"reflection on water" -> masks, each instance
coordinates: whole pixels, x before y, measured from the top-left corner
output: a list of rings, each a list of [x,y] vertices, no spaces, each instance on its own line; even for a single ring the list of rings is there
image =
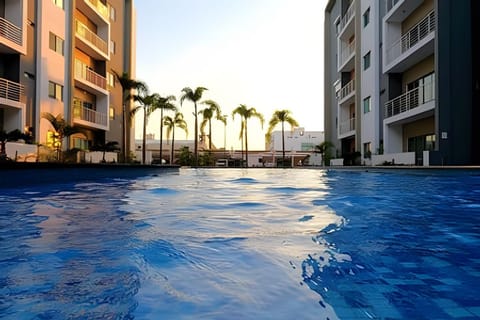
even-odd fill
[[[221,170],[183,169],[178,173],[168,173],[134,179],[100,180],[95,183],[49,185],[40,190],[32,188],[0,190],[0,319],[56,319],[77,318],[134,319],[260,319],[415,318],[408,302],[422,303],[439,318],[448,314],[437,301],[437,310],[427,303],[433,293],[444,299],[443,283],[476,283],[480,279],[462,269],[461,277],[451,258],[452,251],[475,268],[480,258],[471,253],[479,241],[478,231],[464,226],[478,226],[479,181],[467,182],[470,192],[464,193],[458,185],[428,176],[356,173],[315,170]],[[477,305],[472,288],[459,286],[471,305]],[[419,199],[419,191],[412,191],[411,185],[421,186],[420,190],[431,190]],[[445,208],[471,213],[467,216],[451,215]],[[438,271],[437,266],[450,267],[448,277]],[[463,302],[450,293],[449,299],[461,307]],[[415,298],[415,292],[421,292],[423,299]],[[438,241],[439,234],[447,240]]]

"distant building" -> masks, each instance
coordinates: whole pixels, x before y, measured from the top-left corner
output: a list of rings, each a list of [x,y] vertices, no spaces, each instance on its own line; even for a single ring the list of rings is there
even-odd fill
[[[324,140],[324,131],[305,131],[304,128],[296,127],[293,131],[289,129],[284,131],[285,151],[307,152],[315,151],[315,146],[321,144]],[[282,131],[273,131],[271,137],[270,142],[266,141],[266,145],[265,149],[268,151],[282,151]]]

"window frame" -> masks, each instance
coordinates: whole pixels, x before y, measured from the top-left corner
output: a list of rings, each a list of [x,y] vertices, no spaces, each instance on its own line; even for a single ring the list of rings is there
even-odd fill
[[[365,114],[371,112],[371,96],[369,96],[363,99],[363,113]],[[366,108],[367,104],[368,102],[368,108]]]
[[[371,51],[368,51],[363,57],[363,63],[364,67],[363,69],[364,71],[370,68],[371,64]]]
[[[61,102],[63,102],[63,86],[59,84],[52,81],[49,81],[48,88],[48,95],[50,98],[55,99]]]

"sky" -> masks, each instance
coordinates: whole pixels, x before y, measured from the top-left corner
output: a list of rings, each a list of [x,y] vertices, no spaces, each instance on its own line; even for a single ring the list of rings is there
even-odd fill
[[[240,149],[240,116],[232,117],[232,111],[241,104],[256,108],[265,118],[264,126],[255,118],[248,119],[248,150],[265,150],[265,136],[269,121],[276,110],[290,110],[294,119],[308,131],[323,131],[323,23],[326,0],[136,0],[135,4],[137,12],[137,58],[135,79],[143,81],[148,85],[150,93],[158,93],[163,96],[174,95],[179,100],[183,88],[207,87],[202,100],[212,99],[219,104],[223,114],[228,115],[226,128],[220,121],[213,121],[213,144],[220,148]],[[181,129],[176,130],[175,139],[194,139],[193,103],[184,100],[183,106],[177,105],[187,120],[189,132],[187,137]],[[153,133],[159,139],[159,111],[150,116],[146,133]],[[142,139],[142,116],[136,118],[136,138]],[[198,104],[198,110],[204,109],[204,105]]]

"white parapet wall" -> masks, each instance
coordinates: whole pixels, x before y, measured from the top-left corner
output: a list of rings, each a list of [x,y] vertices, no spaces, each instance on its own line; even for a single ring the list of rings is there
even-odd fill
[[[103,152],[101,151],[94,151],[90,152],[85,152],[85,159],[84,157],[85,162],[90,163],[101,163],[103,159]],[[118,153],[114,152],[105,152],[105,162],[108,163],[114,163],[118,162]]]
[[[343,166],[344,160],[343,158],[338,158],[336,159],[331,159],[330,162],[330,166]]]
[[[404,152],[402,153],[394,153],[378,155],[372,155],[372,165],[375,166],[382,165],[387,163],[393,165],[415,165],[415,152]]]
[[[36,162],[38,153],[38,146],[34,144],[29,144],[14,142],[6,142],[6,149],[7,157],[20,162]]]

